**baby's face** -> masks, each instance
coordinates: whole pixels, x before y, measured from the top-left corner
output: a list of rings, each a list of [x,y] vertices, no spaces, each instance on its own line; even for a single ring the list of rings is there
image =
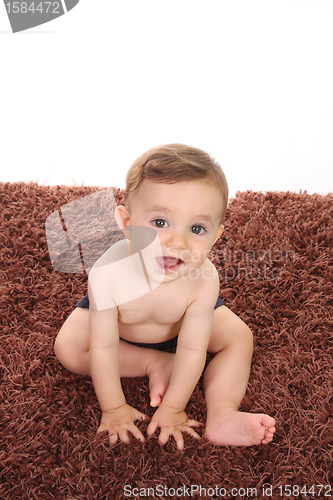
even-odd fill
[[[155,183],[145,179],[132,197],[128,214],[128,218],[123,218],[124,226],[148,226],[156,229],[159,239],[162,255],[154,255],[154,271],[161,277],[163,282],[169,282],[195,272],[194,269],[199,269],[206,259],[213,244],[223,231],[223,227],[220,223],[222,204],[220,191],[215,186],[203,181],[185,181],[174,184]]]

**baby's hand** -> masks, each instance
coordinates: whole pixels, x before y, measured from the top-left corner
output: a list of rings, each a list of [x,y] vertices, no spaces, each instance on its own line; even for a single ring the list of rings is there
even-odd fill
[[[160,444],[165,445],[171,435],[173,436],[176,441],[178,449],[181,450],[184,448],[184,442],[182,433],[185,432],[198,439],[201,437],[191,428],[202,425],[200,423],[194,420],[190,420],[185,412],[164,405],[162,400],[162,403],[153,416],[147,430],[148,437],[152,436],[159,426],[161,429],[159,439]]]
[[[110,444],[115,444],[119,438],[123,443],[129,444],[130,440],[128,433],[129,431],[136,438],[143,442],[144,438],[142,434],[133,422],[137,420],[143,420],[147,418],[144,414],[127,404],[110,411],[103,411],[100,425],[97,431],[98,434],[107,430],[109,434],[109,440]]]

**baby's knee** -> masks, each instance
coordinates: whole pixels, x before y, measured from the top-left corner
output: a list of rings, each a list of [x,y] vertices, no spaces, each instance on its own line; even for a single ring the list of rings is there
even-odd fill
[[[253,334],[251,330],[246,324],[242,322],[241,335],[242,342],[251,350],[251,353],[253,350]]]
[[[253,349],[253,335],[251,330],[243,321],[238,318],[239,320],[237,324],[237,328],[235,328],[235,331],[231,341],[234,345],[241,346],[245,350],[251,353],[252,355]]]
[[[85,357],[89,349],[89,336],[88,315],[88,311],[77,307],[67,319],[60,330],[56,338],[54,345],[54,349],[55,355],[62,365],[68,369],[76,372],[81,369],[81,361],[82,357]]]
[[[62,364],[67,368],[71,361],[75,356],[75,352],[78,352],[80,346],[78,342],[76,343],[77,345],[75,347],[75,338],[73,338],[73,333],[69,325],[66,322],[60,330],[55,340],[54,345],[54,351],[55,355],[58,360]]]
[[[75,346],[70,336],[65,336],[61,329],[54,343],[54,352],[56,357],[61,364],[68,370],[75,373],[82,374],[86,374],[87,370],[85,361],[83,360],[84,356],[82,352],[78,348],[78,346]]]
[[[62,335],[61,329],[57,336],[54,343],[54,352],[57,359],[63,364],[64,359],[68,356],[68,342],[66,342],[66,339],[64,335]]]
[[[244,339],[253,345],[253,334],[250,328],[243,322],[242,321],[241,334]]]

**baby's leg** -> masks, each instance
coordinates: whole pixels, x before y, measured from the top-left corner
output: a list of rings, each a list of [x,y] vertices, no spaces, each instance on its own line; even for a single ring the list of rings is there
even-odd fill
[[[252,333],[246,325],[233,313],[225,306],[221,306],[214,311],[214,322],[208,351],[216,355],[205,370],[203,382],[205,396],[207,403],[207,412],[206,435],[211,442],[218,445],[248,446],[268,443],[272,440],[275,429],[275,420],[266,414],[256,414],[239,412],[238,409],[245,394],[250,371],[253,347]]]
[[[89,310],[79,307],[74,309],[70,315],[66,320],[60,330],[55,341],[54,347],[55,355],[62,365],[70,371],[82,375],[90,375],[89,364]]]
[[[152,349],[148,349],[136,346],[120,340],[119,345],[120,378],[149,376],[149,381],[151,404],[153,407],[159,405],[166,391],[170,379],[174,355],[169,353],[162,352]],[[77,307],[67,319],[60,330],[56,339],[54,347],[56,356],[66,369],[81,375],[90,375],[89,360],[89,309]]]

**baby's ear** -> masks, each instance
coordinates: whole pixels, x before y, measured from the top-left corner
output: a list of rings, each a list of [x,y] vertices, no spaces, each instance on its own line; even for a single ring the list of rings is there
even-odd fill
[[[115,217],[118,225],[121,230],[125,230],[130,224],[130,215],[128,209],[124,206],[119,206],[118,205],[115,211]]]
[[[215,238],[214,245],[215,243],[222,234],[224,229],[224,226],[222,225],[220,225],[219,228],[216,239]]]

